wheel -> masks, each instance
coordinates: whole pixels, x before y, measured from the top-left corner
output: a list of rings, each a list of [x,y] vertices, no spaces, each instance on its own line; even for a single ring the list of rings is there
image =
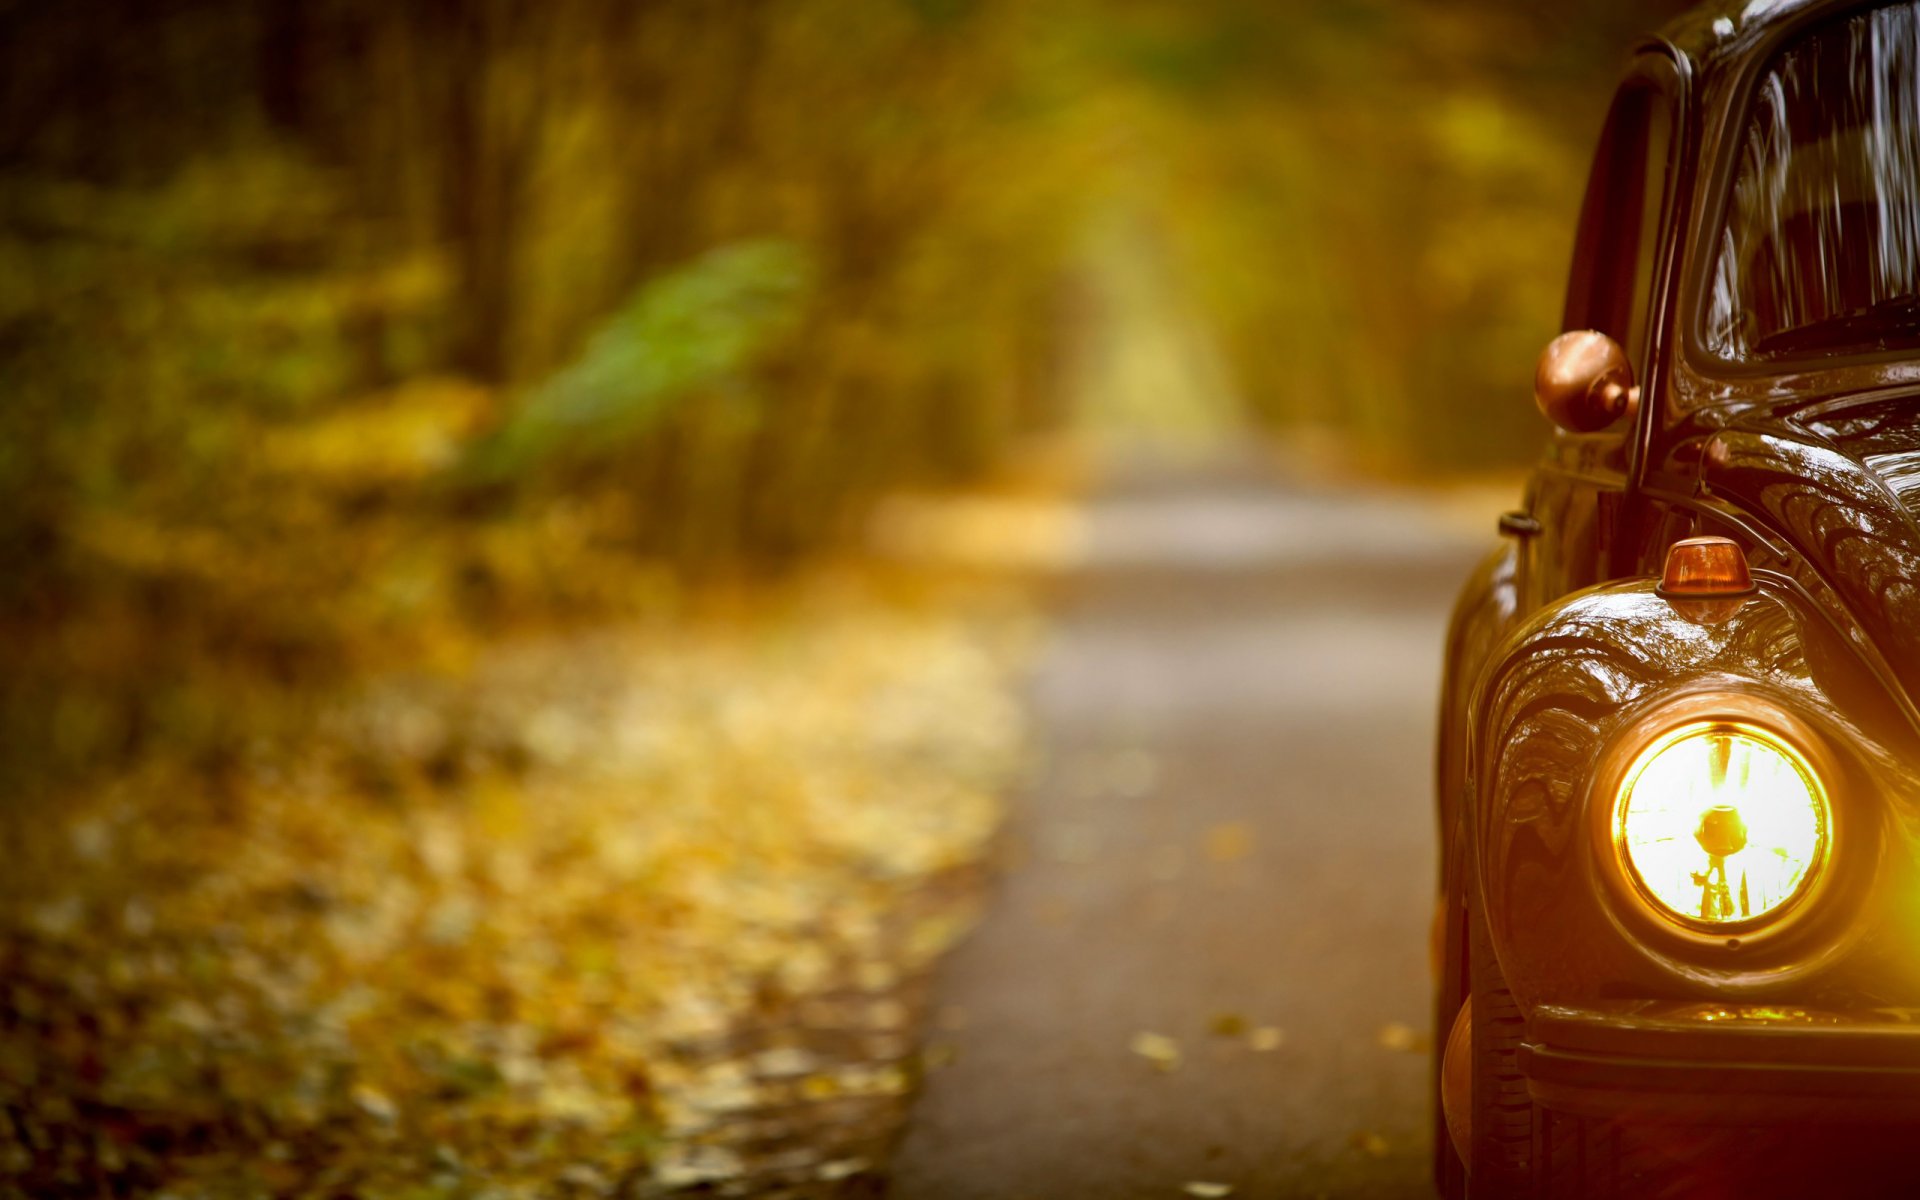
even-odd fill
[[[1534,1132],[1538,1117],[1519,1060],[1526,1022],[1502,976],[1482,914],[1477,909],[1469,913],[1468,975],[1470,979],[1472,1067],[1471,1143],[1467,1193],[1471,1200],[1517,1200],[1535,1195],[1533,1166]]]

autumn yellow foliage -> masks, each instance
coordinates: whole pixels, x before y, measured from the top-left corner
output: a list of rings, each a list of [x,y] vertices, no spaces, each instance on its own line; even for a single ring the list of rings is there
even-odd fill
[[[0,1175],[39,1195],[164,1190],[170,1195],[473,1195],[482,1180],[510,1196],[636,1184],[664,1163],[699,1172],[680,1142],[732,1105],[712,1064],[688,1066],[674,1049],[738,1026],[774,995],[796,1004],[849,976],[884,994],[965,927],[965,903],[931,909],[909,929],[889,921],[908,895],[981,857],[1020,738],[1009,678],[1025,639],[1025,619],[1003,599],[931,597],[842,578],[798,587],[783,602],[667,630],[623,627],[526,636],[473,653],[462,668],[370,679],[317,712],[308,736],[239,764],[217,781],[163,760],[9,825],[9,871],[0,895],[0,965],[11,1023],[0,1035]],[[797,1095],[904,1086],[909,1047],[900,1042],[880,1075],[823,1070],[793,1083]]]

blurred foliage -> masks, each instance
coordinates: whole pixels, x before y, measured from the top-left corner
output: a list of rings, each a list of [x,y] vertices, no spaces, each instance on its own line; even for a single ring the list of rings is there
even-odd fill
[[[1148,95],[1127,113],[1137,141],[1155,151],[1134,191],[1169,243],[1174,276],[1186,280],[1227,366],[1227,386],[1245,411],[1270,429],[1326,431],[1375,463],[1426,471],[1509,465],[1529,459],[1545,431],[1528,400],[1534,357],[1558,328],[1576,217],[1590,155],[1616,77],[1637,37],[1685,7],[1671,0],[1538,5],[1490,0],[1441,5],[1365,0],[1331,7],[1215,0],[1201,5],[1126,4],[1133,18],[1097,34]]]
[[[307,683],[425,650],[438,631],[670,600],[675,578],[766,570],[847,541],[888,489],[971,478],[1090,407],[1168,431],[1244,415],[1273,430],[1327,430],[1401,467],[1511,463],[1538,438],[1524,380],[1554,321],[1586,151],[1623,48],[1666,4],[1294,4],[964,0],[755,0],[639,6],[602,0],[215,0],[164,6],[85,1],[0,7],[0,634],[19,647],[0,705],[0,762],[83,771],[164,743],[228,757],[244,738],[205,668]]]
[[[759,570],[844,541],[885,488],[968,477],[1053,416],[1046,382],[1049,308],[1077,184],[1023,5],[791,0],[643,6],[594,0],[300,0],[131,6],[97,1],[0,8],[0,562],[0,633],[18,652],[0,701],[0,760],[9,774],[110,768],[157,744],[226,761],[257,731],[234,718],[233,687],[318,685],[433,652],[449,631],[672,606],[675,577]]]

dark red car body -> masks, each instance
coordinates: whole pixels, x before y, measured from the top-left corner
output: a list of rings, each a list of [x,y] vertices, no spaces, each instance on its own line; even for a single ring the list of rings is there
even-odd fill
[[[1808,260],[1827,244],[1787,219],[1737,266],[1730,220],[1775,133],[1861,97],[1782,99],[1782,77],[1821,54],[1879,53],[1883,29],[1920,29],[1916,5],[1757,1],[1740,10],[1700,9],[1637,48],[1603,136],[1577,240],[1564,328],[1602,330],[1624,346],[1640,388],[1637,412],[1599,433],[1556,432],[1498,549],[1467,584],[1449,632],[1438,761],[1442,877],[1435,1043],[1462,1029],[1453,1104],[1464,1155],[1438,1127],[1435,1171],[1443,1193],[1476,1195],[1920,1195],[1920,503],[1920,310],[1881,304],[1793,325],[1795,293],[1813,272],[1867,268]],[[1622,762],[1665,715],[1727,697],[1776,715],[1814,749],[1841,828],[1819,897],[1791,927],[1754,937],[1702,938],[1652,920],[1619,892],[1599,828]],[[1656,591],[1672,543],[1702,533],[1735,539],[1751,562],[1756,591],[1707,619]],[[1901,225],[1909,187],[1894,171],[1875,196],[1836,198],[1829,222],[1869,221],[1888,278],[1916,265]],[[1877,92],[1920,107],[1920,48],[1897,44],[1875,63]],[[1878,128],[1865,110],[1824,133],[1842,153]],[[1778,278],[1743,291],[1742,269]]]

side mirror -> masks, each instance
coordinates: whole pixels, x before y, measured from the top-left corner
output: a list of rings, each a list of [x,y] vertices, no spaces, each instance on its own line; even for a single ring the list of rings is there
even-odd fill
[[[1641,395],[1625,351],[1610,336],[1593,330],[1565,332],[1552,340],[1538,359],[1534,382],[1535,400],[1542,413],[1563,429],[1578,433],[1597,432],[1634,413]]]

